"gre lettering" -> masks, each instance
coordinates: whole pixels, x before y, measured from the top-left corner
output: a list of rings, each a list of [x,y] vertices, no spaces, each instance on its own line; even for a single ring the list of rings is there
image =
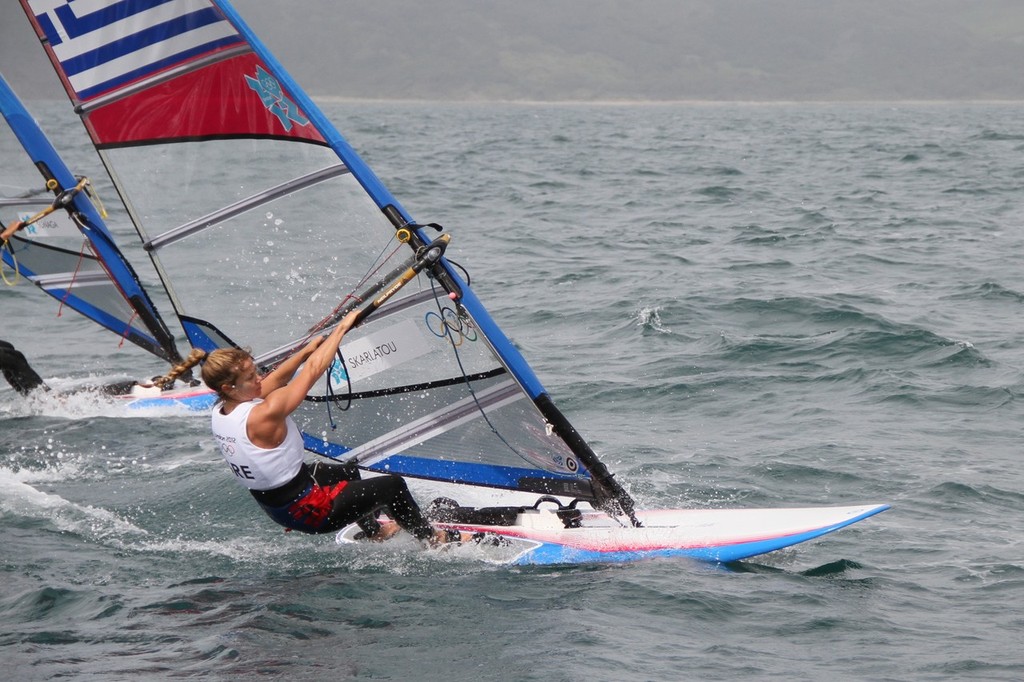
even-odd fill
[[[251,472],[250,467],[243,465],[239,466],[238,464],[230,463],[230,467],[234,472],[237,477],[251,480],[255,480],[255,476]]]

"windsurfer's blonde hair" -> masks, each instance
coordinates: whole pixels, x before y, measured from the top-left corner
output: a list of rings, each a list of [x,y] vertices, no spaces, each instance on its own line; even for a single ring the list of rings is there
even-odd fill
[[[248,349],[230,348],[220,348],[209,353],[206,357],[201,373],[203,381],[208,387],[215,391],[221,399],[228,399],[222,390],[224,385],[234,383],[240,373],[242,364],[247,360],[252,359],[251,353]]]
[[[179,364],[174,366],[167,374],[153,379],[152,385],[158,386],[162,390],[166,390],[171,388],[177,378],[184,374],[206,357],[206,352],[200,349],[193,349],[187,358]]]

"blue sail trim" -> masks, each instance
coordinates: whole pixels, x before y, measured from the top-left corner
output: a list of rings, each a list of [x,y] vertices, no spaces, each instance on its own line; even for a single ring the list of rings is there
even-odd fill
[[[207,331],[211,326],[207,323],[184,318],[180,321],[191,346],[209,352],[215,350],[220,347],[230,346],[234,344],[226,344],[213,338]]]
[[[127,71],[120,70],[116,75],[102,82],[80,90],[76,89],[79,99],[84,100],[179,63],[195,56],[240,43],[238,35],[215,38],[156,61],[146,61],[145,47],[225,21],[214,8],[197,10],[130,33],[136,26],[129,20],[136,14],[152,9],[154,3],[135,0],[123,0],[78,17],[69,5],[55,7],[52,17],[49,11],[34,15],[51,46],[67,45],[73,56],[60,61],[66,75],[70,78],[101,65],[128,58],[139,65]],[[118,37],[103,44],[93,45],[95,31],[117,27],[113,34]],[[53,16],[61,26],[54,25]]]
[[[46,290],[49,295],[110,331],[154,352],[158,352],[160,346],[156,339],[140,332],[134,328],[126,326],[124,321],[93,305],[75,295],[73,290],[53,288]],[[39,275],[28,269],[24,264],[19,262],[17,266],[18,273],[27,278],[33,278]],[[1,255],[3,262],[13,269],[16,265],[5,250]]]
[[[219,48],[237,44],[238,40],[234,38],[225,38],[218,41],[213,42],[181,52],[162,60],[151,63],[132,71],[126,72],[116,78],[111,79],[92,87],[83,89],[77,93],[79,98],[84,101],[106,92],[116,89],[121,86],[153,73],[165,67],[172,66],[186,60],[191,57],[205,54]]]
[[[375,472],[443,481],[477,484],[481,486],[516,489],[522,480],[527,479],[555,482],[561,481],[587,484],[589,480],[586,475],[562,475],[543,470],[440,460],[396,454],[375,462],[365,468]],[[305,450],[336,459],[344,459],[350,448],[326,442],[320,437],[303,433]]]
[[[126,0],[78,17],[69,5],[57,7],[54,11],[61,23],[64,33],[72,40],[135,15],[152,9],[152,2],[136,2]],[[196,11],[164,22],[157,27],[144,30],[110,44],[105,47],[130,41],[144,45],[160,41],[147,39],[149,32],[159,27],[163,36],[177,35],[202,26],[220,21],[221,17],[212,9]],[[61,44],[62,38],[51,22],[47,21],[47,37],[53,45]],[[119,57],[138,48],[134,47],[119,52],[108,58]],[[36,15],[50,19],[47,15]]]

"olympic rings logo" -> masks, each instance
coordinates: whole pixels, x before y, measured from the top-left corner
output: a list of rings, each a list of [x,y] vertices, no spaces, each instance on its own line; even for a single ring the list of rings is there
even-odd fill
[[[440,338],[448,337],[456,348],[461,346],[464,341],[475,342],[478,337],[477,331],[469,319],[458,314],[455,310],[447,306],[442,309],[440,314],[434,311],[427,312],[425,316],[426,325],[432,334]]]

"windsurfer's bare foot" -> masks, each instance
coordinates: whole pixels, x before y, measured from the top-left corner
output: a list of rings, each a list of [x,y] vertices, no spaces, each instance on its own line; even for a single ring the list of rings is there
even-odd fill
[[[371,542],[384,542],[391,538],[399,532],[401,528],[396,522],[388,520],[382,521],[378,520],[377,524],[378,530],[373,535],[369,535],[363,530],[360,531],[353,537],[357,540]]]
[[[432,538],[428,541],[431,547],[437,547],[445,544],[454,543],[470,542],[472,539],[472,534],[455,530],[443,529],[439,529],[435,528]]]
[[[368,538],[372,541],[377,542],[383,542],[390,539],[400,531],[401,527],[396,523],[392,521],[380,521],[380,530],[375,534]]]

